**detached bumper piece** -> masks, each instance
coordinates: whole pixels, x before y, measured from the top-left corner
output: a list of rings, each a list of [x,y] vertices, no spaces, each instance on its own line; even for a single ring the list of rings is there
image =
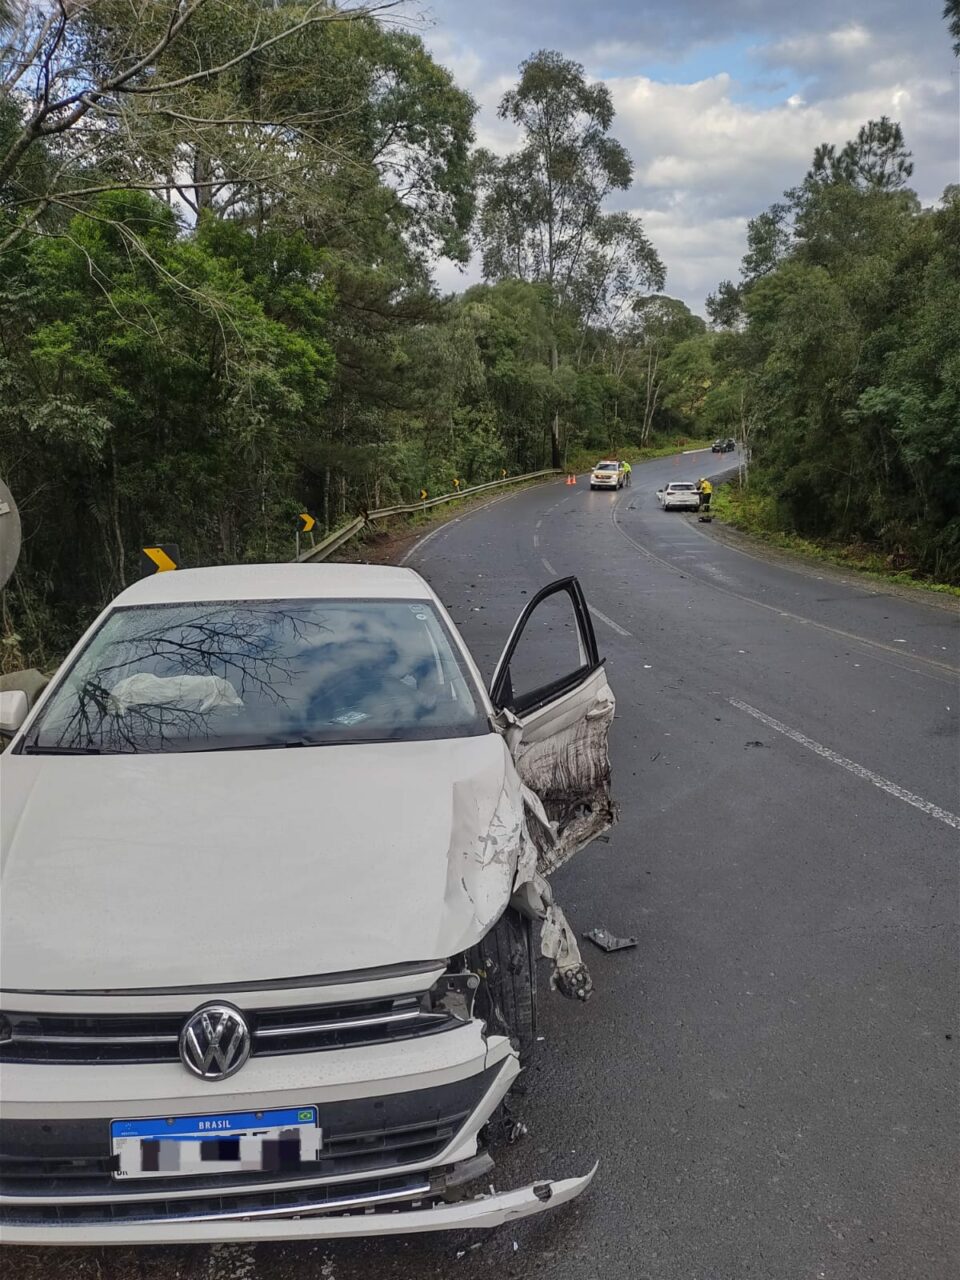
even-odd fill
[[[584,1177],[538,1182],[516,1190],[458,1199],[460,1185],[488,1174],[493,1162],[482,1156],[442,1170],[380,1178],[367,1181],[233,1197],[138,1201],[124,1204],[83,1203],[33,1206],[22,1203],[4,1206],[0,1239],[6,1244],[88,1246],[349,1238],[498,1226],[569,1202],[591,1183],[596,1166]]]

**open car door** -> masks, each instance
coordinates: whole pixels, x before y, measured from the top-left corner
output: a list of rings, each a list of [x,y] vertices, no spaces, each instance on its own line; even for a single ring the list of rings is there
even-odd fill
[[[612,825],[618,815],[610,791],[609,729],[614,716],[615,700],[599,656],[592,621],[580,584],[574,576],[550,583],[527,604],[514,627],[493,675],[490,695],[522,782],[539,798],[553,831],[538,831],[533,823],[530,830],[537,844],[539,870],[547,876]]]

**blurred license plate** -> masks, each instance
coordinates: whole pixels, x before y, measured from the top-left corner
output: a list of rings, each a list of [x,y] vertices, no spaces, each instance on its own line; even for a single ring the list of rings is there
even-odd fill
[[[153,1119],[116,1120],[111,1122],[112,1154],[120,1159],[114,1178],[183,1176],[257,1171],[278,1172],[298,1169],[303,1162],[318,1160],[322,1146],[322,1135],[316,1106],[250,1112]]]

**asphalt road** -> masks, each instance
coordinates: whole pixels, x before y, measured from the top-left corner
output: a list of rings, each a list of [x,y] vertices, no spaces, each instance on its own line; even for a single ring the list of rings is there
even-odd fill
[[[703,454],[637,466],[632,488],[614,494],[552,484],[515,494],[436,530],[409,558],[444,598],[487,674],[525,600],[552,576],[574,572],[582,579],[619,707],[611,744],[621,824],[556,876],[556,894],[580,931],[598,925],[640,938],[635,951],[589,954],[597,994],[584,1008],[541,990],[542,1056],[519,1103],[530,1133],[498,1154],[497,1186],[580,1172],[601,1161],[593,1186],[576,1204],[493,1234],[309,1246],[144,1253],[130,1274],[228,1280],[322,1277],[327,1280],[519,1277],[589,1280],[954,1280],[960,1258],[957,985],[960,726],[957,614],[834,573],[767,562],[726,545],[689,515],[660,512],[653,491],[666,479],[690,479],[721,464]],[[106,1253],[90,1275],[121,1275]]]
[[[702,454],[636,466],[633,486],[617,495],[554,484],[525,492],[438,530],[409,559],[437,588],[487,673],[525,599],[553,575],[576,573],[584,585],[618,702],[611,752],[622,818],[609,843],[597,843],[558,875],[555,891],[580,930],[599,924],[641,940],[637,950],[589,956],[598,992],[586,1008],[547,993],[542,1000],[543,1057],[523,1104],[530,1135],[499,1160],[498,1185],[601,1165],[591,1190],[573,1207],[492,1236],[457,1260],[475,1239],[421,1239],[332,1259],[337,1277],[507,1274],[574,1280],[746,1280],[954,1280],[959,1259],[957,1075],[958,831],[948,820],[960,810],[960,644],[956,614],[816,569],[801,572],[753,558],[718,541],[693,516],[660,511],[654,492],[666,479],[691,479],[728,463]]]

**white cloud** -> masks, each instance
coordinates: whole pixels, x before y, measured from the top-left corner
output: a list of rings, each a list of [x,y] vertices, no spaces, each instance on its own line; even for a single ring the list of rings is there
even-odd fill
[[[900,8],[892,1],[883,15],[874,0],[866,19],[840,22],[819,0],[810,0],[804,23],[790,31],[773,22],[773,8],[763,10],[772,19],[765,43],[753,45],[746,62],[774,70],[782,89],[752,81],[741,57],[737,77],[723,69],[725,53],[719,51],[717,73],[691,83],[667,82],[636,73],[607,77],[618,113],[612,131],[634,156],[635,183],[617,202],[639,212],[668,269],[667,289],[700,310],[706,294],[724,277],[736,277],[744,248],[746,223],[802,179],[818,143],[844,144],[865,121],[885,114],[901,122],[916,163],[912,183],[925,203],[933,203],[948,183],[958,181],[957,77],[945,31],[938,46],[930,42],[930,24],[899,17]],[[516,132],[495,115],[502,92],[515,82],[515,64],[532,45],[495,60],[478,42],[460,42],[447,31],[436,30],[427,39],[433,51],[480,103],[479,143],[502,153],[517,145]],[[608,36],[617,26],[587,29],[591,8],[583,12],[584,38],[580,43],[542,37],[585,64],[588,74],[608,72],[611,65],[641,68],[646,61],[709,48],[699,30],[658,53],[643,43],[648,34],[623,28],[621,41]],[[443,289],[461,289],[479,277],[475,261],[465,277],[446,265],[437,271]],[[496,0],[501,21],[489,38],[501,50],[509,6]],[[541,0],[512,0],[518,7],[541,8]],[[744,21],[744,33],[757,30]]]
[[[865,50],[874,43],[873,36],[865,26],[855,22],[829,31],[814,32],[788,38],[756,48],[755,52],[767,63],[791,66],[807,70],[820,70],[825,60],[836,60],[863,59]]]
[[[950,81],[926,80],[888,84],[807,105],[799,94],[769,106],[738,102],[733,95],[736,85],[726,73],[690,85],[666,84],[638,76],[609,81],[617,110],[616,132],[635,158],[635,184],[627,199],[642,212],[647,230],[669,269],[667,288],[699,309],[705,296],[724,277],[735,277],[745,245],[746,222],[801,179],[819,142],[844,143],[868,119],[887,114],[900,120],[918,161],[913,181],[925,203],[935,202],[946,183],[956,180],[956,128]]]
[[[830,32],[828,38],[831,45],[840,50],[853,52],[861,50],[871,43],[871,36],[865,27],[857,23],[853,23]]]

